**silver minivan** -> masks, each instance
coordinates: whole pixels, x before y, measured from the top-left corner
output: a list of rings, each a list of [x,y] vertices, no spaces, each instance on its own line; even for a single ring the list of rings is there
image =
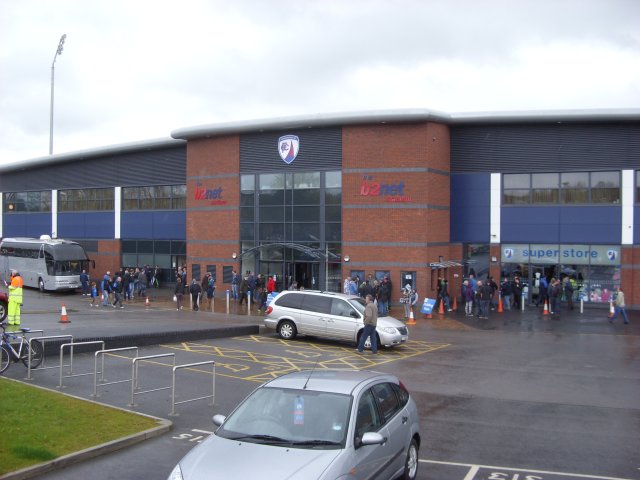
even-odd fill
[[[268,329],[275,330],[282,339],[294,339],[297,334],[357,343],[364,327],[364,300],[357,296],[337,293],[307,290],[292,290],[282,292],[276,296],[267,308],[267,314],[264,320],[264,324]],[[378,317],[376,332],[379,346],[389,347],[405,343],[408,339],[408,330],[404,323],[390,316]],[[368,339],[364,348],[370,348],[370,343]]]

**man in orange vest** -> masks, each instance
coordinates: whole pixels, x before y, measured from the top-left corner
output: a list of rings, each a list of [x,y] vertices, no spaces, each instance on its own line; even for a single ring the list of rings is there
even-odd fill
[[[20,325],[20,312],[23,299],[23,280],[18,271],[13,269],[11,272],[11,284],[7,286],[9,291],[8,308],[8,325]]]

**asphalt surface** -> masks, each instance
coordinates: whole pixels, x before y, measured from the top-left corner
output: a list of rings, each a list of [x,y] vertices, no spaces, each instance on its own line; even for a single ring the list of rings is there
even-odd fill
[[[640,412],[636,403],[640,392],[640,314],[629,311],[630,325],[609,324],[605,308],[587,307],[580,313],[578,304],[573,311],[562,310],[560,316],[543,315],[542,308],[490,314],[488,321],[453,312],[428,319],[422,314],[416,315],[416,325],[410,327],[411,341],[429,343],[435,353],[393,359],[394,348],[378,356],[377,363],[367,364],[371,355],[354,367],[384,370],[399,374],[418,403],[425,426],[419,479],[480,479],[640,478]],[[276,339],[274,334],[260,335],[261,316],[231,302],[227,314],[225,298],[215,300],[215,311],[176,311],[170,290],[151,290],[149,306],[140,298],[121,309],[88,306],[89,300],[77,294],[47,294],[26,290],[22,326],[44,331],[44,335],[73,335],[74,342],[104,340],[107,348],[148,345],[140,355],[164,354],[168,343],[197,341],[197,345],[239,352],[242,342]],[[176,417],[168,415],[171,407],[165,397],[161,401],[142,398],[139,406],[128,406],[128,385],[107,387],[97,401],[172,420],[173,432],[118,453],[99,457],[76,466],[37,476],[45,479],[106,478],[165,478],[176,461],[214,428],[210,421],[212,413],[227,413],[259,383],[217,372],[215,411],[208,407],[184,407]],[[65,378],[63,392],[90,398],[91,379]],[[58,376],[35,370],[33,383],[57,390]],[[285,347],[290,356],[310,348],[307,342],[291,342]],[[8,377],[24,380],[26,369],[21,365],[14,365],[6,372]],[[260,354],[277,354],[281,346],[259,345]],[[177,364],[193,361],[193,352],[180,351]],[[352,346],[344,346],[344,358],[352,358]],[[61,322],[61,304],[65,305],[68,322]],[[321,342],[313,348],[328,349],[336,347]],[[402,308],[393,308],[392,315],[402,318]],[[55,364],[56,348],[45,362]],[[594,476],[570,476],[567,472],[590,473]],[[310,364],[301,362],[291,368],[308,368]]]

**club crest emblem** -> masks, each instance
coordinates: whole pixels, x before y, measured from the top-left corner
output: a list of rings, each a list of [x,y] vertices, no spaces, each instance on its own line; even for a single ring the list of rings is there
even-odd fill
[[[513,249],[509,248],[505,248],[507,249],[504,249],[504,256],[506,259],[510,259],[512,258],[514,253]]]
[[[294,161],[298,154],[299,150],[299,138],[294,135],[286,135],[279,138],[278,147],[279,154],[282,159],[285,163],[290,164]]]
[[[615,260],[617,256],[617,252],[614,250],[608,250],[607,252],[607,256],[610,261],[614,261]]]

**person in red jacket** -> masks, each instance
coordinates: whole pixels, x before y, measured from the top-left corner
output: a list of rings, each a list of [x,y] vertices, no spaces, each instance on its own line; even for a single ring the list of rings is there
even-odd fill
[[[272,293],[275,291],[276,287],[276,279],[275,275],[270,277],[267,283],[267,293]]]

